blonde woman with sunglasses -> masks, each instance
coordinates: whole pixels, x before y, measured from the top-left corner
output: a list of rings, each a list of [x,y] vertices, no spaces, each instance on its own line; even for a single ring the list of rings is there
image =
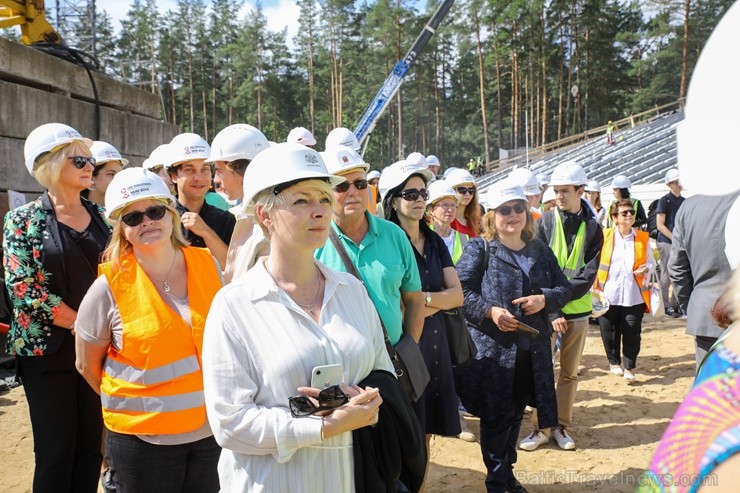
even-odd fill
[[[102,424],[97,397],[75,370],[74,324],[80,302],[97,275],[98,260],[110,234],[100,208],[80,196],[91,184],[95,163],[90,150],[92,143],[66,124],[50,123],[38,127],[29,134],[24,147],[25,163],[29,172],[46,190],[39,198],[8,213],[5,218],[3,247],[6,284],[13,308],[12,324],[7,339],[7,353],[16,356],[18,374],[23,383],[29,408],[34,442],[35,465],[33,492],[96,492],[100,472]]]
[[[217,467],[220,449],[207,422],[203,388],[201,352],[205,322],[212,300],[222,283],[218,262],[208,250],[189,246],[182,235],[174,199],[163,181],[155,174],[138,167],[117,173],[106,192],[106,214],[114,226],[112,239],[104,254],[101,275],[92,285],[81,305],[77,328],[77,368],[98,394],[106,429],[106,454],[117,493],[206,493],[219,491]]]

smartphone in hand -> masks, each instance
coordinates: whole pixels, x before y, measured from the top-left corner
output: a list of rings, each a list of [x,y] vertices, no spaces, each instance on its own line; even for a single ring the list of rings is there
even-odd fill
[[[536,329],[518,320],[517,321],[517,326],[516,331],[528,335],[533,338],[539,335],[539,330]]]
[[[333,364],[331,365],[323,365],[314,367],[312,371],[311,380],[311,387],[319,389],[324,389],[333,385],[338,385],[342,383],[343,377],[343,364]]]

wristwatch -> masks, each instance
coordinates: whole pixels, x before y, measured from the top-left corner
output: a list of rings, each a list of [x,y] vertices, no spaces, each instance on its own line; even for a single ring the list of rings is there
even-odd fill
[[[430,293],[428,291],[426,292],[425,293],[425,306],[429,306],[428,305],[432,300]]]

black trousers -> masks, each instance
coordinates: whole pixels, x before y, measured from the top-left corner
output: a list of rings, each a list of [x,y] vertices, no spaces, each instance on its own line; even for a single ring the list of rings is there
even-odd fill
[[[507,483],[513,476],[513,465],[517,460],[516,448],[524,410],[528,404],[534,391],[534,376],[532,366],[531,352],[518,349],[516,359],[514,374],[514,385],[512,399],[509,405],[509,411],[505,420],[497,421],[491,420],[481,417],[480,424],[480,444],[484,462],[488,471],[485,483],[488,493],[504,493]]]
[[[18,358],[18,372],[24,388],[29,408],[34,442],[35,466],[33,485],[33,493],[96,493],[102,460],[101,443],[103,426],[100,398],[74,367],[74,337],[70,333],[55,354],[43,356]]]
[[[645,308],[645,303],[633,306],[626,306],[612,305],[604,316],[598,317],[602,339],[609,364],[618,365],[622,363],[622,353],[624,356],[624,369],[631,370],[636,367],[636,360],[640,350],[641,342],[641,325]]]

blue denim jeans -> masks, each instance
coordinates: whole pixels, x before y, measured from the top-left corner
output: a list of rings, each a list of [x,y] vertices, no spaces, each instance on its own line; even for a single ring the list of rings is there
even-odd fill
[[[117,493],[218,493],[220,488],[217,467],[221,449],[212,436],[195,442],[178,445],[156,445],[148,443],[133,435],[120,434],[108,430],[106,437],[106,457],[113,472],[113,480],[116,485]]]

